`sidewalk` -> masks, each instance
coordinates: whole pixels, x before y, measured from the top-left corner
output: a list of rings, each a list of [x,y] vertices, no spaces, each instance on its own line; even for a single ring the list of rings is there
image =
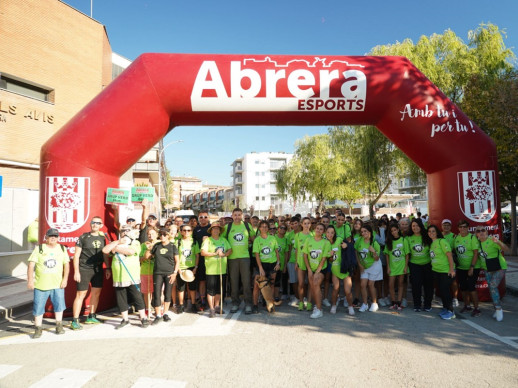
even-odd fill
[[[33,296],[33,291],[27,289],[26,282],[26,277],[6,277],[0,279],[0,323],[1,323],[11,318],[31,312]],[[518,296],[518,256],[507,256],[506,259],[508,264],[508,268],[506,274],[506,289],[508,295]]]

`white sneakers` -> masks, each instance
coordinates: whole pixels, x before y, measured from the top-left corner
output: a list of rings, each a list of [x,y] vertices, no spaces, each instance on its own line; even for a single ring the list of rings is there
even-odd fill
[[[459,302],[457,298],[453,298],[452,301],[453,308],[454,307],[459,307]]]
[[[368,304],[363,303],[359,310],[360,312],[364,312],[368,310],[368,311],[373,312],[375,312],[379,310],[379,308],[378,303],[372,303],[370,309],[368,305]]]
[[[317,308],[316,307],[313,309],[313,313],[310,316],[310,318],[316,319],[317,318],[321,318],[323,316],[323,312]]]
[[[363,303],[360,308],[359,311],[359,312],[363,312],[367,311],[369,307],[368,306],[367,304]]]
[[[331,315],[332,314],[336,314],[337,309],[337,305],[333,305],[330,310]]]
[[[349,306],[348,311],[349,315],[353,316],[355,315],[355,311],[353,307],[351,306]]]
[[[346,298],[344,298],[343,301],[343,306],[345,307],[349,307],[349,305]]]
[[[370,308],[369,311],[371,312],[375,312],[379,310],[379,308],[378,303],[372,303]]]
[[[327,307],[331,307],[331,304],[327,298],[325,298],[324,300],[323,298],[322,304]]]
[[[408,307],[408,303],[406,299],[407,298],[403,298],[401,302],[401,306],[405,308]]]
[[[496,310],[494,315],[495,319],[499,322],[503,320],[503,311],[501,308]]]
[[[387,305],[385,298],[380,298],[379,300],[378,298],[379,305],[383,307],[386,307]]]

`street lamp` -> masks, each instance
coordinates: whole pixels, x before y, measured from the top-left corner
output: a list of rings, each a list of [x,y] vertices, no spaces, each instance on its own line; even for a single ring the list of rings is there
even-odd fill
[[[158,192],[159,206],[159,214],[160,220],[162,215],[161,194],[162,181],[161,166],[162,154],[170,145],[183,142],[183,140],[175,140],[162,147],[162,148],[159,152],[158,156],[159,168],[158,173],[159,171],[159,188]]]

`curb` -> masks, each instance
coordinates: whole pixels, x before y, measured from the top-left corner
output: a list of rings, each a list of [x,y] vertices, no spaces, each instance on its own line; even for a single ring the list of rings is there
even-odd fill
[[[506,286],[506,294],[511,295],[517,297],[518,297],[518,288],[516,287],[510,286]]]
[[[15,318],[15,317],[29,313],[32,311],[32,307],[33,301],[27,301],[29,302],[24,302],[18,305],[9,307],[0,307],[0,324],[7,322],[11,319]]]

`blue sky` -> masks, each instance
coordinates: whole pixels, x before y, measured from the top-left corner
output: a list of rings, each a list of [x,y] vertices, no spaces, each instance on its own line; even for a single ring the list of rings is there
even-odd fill
[[[376,45],[393,43],[409,38],[415,42],[422,36],[452,30],[466,42],[469,30],[476,29],[480,23],[492,23],[507,31],[506,45],[518,54],[518,0],[465,0],[426,2],[415,0],[391,1],[371,0],[367,2],[344,0],[319,1],[297,0],[228,1],[126,0],[93,0],[93,18],[105,25],[113,51],[132,60],[145,52],[188,53],[339,55],[365,55]],[[179,127],[170,132],[164,139],[164,145],[179,139],[184,142],[170,145],[165,152],[167,164],[173,175],[197,176],[205,183],[230,185],[230,165],[234,159],[252,151],[278,151],[293,152],[296,139],[309,135],[327,132],[327,127],[274,127]],[[64,0],[68,4],[90,16],[91,0]]]

